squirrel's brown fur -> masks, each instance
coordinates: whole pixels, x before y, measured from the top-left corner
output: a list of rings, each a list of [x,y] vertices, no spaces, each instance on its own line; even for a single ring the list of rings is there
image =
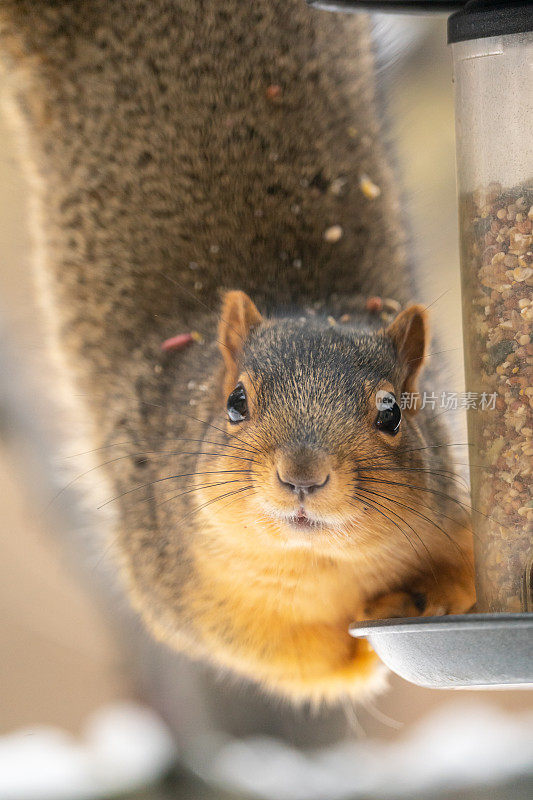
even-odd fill
[[[427,411],[405,418],[399,440],[375,430],[375,390],[413,388],[427,343],[425,314],[415,307],[385,333],[364,308],[365,295],[393,296],[404,306],[411,296],[397,196],[384,148],[374,95],[373,61],[367,19],[312,11],[300,0],[93,0],[89,2],[0,0],[0,42],[43,188],[40,200],[46,243],[46,263],[60,339],[97,426],[98,446],[130,441],[119,453],[130,453],[105,467],[119,497],[118,547],[132,596],[153,631],[174,646],[231,669],[293,699],[333,700],[344,694],[359,695],[376,681],[375,658],[366,645],[347,636],[348,622],[368,616],[420,613],[419,595],[427,597],[426,613],[464,610],[471,604],[470,543],[462,509],[444,496],[454,494],[444,431]],[[281,490],[269,482],[280,458],[293,457],[296,446],[315,467],[328,463],[332,481],[312,502],[338,514],[331,527],[293,536],[263,510]],[[355,461],[377,456],[381,479],[349,518]],[[238,378],[245,384],[253,412],[237,433],[226,423],[224,403]],[[182,353],[161,354],[160,342],[190,328],[200,331],[207,342]],[[240,292],[227,294],[217,334],[220,289],[246,291],[269,320]],[[365,174],[382,190],[369,199],[359,186]],[[331,225],[341,225],[343,237],[333,243],[323,235]],[[326,316],[345,313],[351,321],[333,326]]]

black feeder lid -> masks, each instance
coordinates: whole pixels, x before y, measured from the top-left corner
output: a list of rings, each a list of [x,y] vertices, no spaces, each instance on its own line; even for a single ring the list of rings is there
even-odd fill
[[[357,622],[350,626],[350,634],[356,638],[366,638],[382,661],[394,672],[410,682],[426,687],[446,689],[503,688],[508,687],[533,688],[533,613],[527,603],[528,612],[522,613],[472,614]],[[525,0],[469,0],[408,0],[404,2],[396,0],[306,0],[310,6],[327,10],[343,12],[409,12],[413,13],[454,12],[448,19],[448,43],[533,31],[533,2]]]
[[[525,32],[533,30],[533,2],[527,0],[453,0],[306,0],[310,6],[326,10],[342,12],[365,12],[414,13],[423,14],[435,12],[454,12],[448,19],[448,43]]]

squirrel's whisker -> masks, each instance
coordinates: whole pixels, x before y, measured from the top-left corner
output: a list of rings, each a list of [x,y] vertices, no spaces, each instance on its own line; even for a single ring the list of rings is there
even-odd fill
[[[440,531],[455,547],[460,555],[465,559],[466,563],[470,566],[470,563],[464,553],[459,546],[445,530],[432,519],[394,497],[387,496],[382,494],[365,488],[359,487],[359,490],[379,497],[385,499],[402,507],[428,522]]]
[[[180,416],[184,416],[187,420],[191,419],[215,430],[221,433],[226,437],[229,437],[228,432],[221,428],[206,420],[201,419],[188,412],[180,412],[176,410],[172,412]],[[149,401],[143,400],[137,397],[129,395],[123,395],[121,399],[128,399],[136,403],[140,403],[152,407],[162,409],[167,409],[166,405]],[[73,395],[76,397],[98,397],[108,399],[106,395],[94,393],[84,393]],[[248,443],[232,432],[231,437],[248,445]]]
[[[363,467],[364,473],[375,471],[383,472],[387,471],[398,472],[398,473],[411,471],[422,472],[426,474],[445,478],[451,481],[454,481],[464,487],[467,492],[469,488],[465,479],[451,471],[445,470],[435,470],[419,467],[406,467],[402,465],[394,466],[387,464],[386,465],[377,463],[377,464],[371,466]]]
[[[349,697],[343,707],[344,713],[349,727],[349,731],[354,733],[358,739],[368,739],[368,734],[361,722],[357,717],[357,712],[356,705],[351,703]]]
[[[244,445],[248,446],[250,443],[241,437],[234,433],[230,434],[222,428],[219,427],[207,421],[202,420],[187,413],[181,414],[187,418],[192,419],[218,431],[222,433],[226,438],[226,439],[230,438],[238,441],[243,443]]]
[[[207,453],[203,451],[196,452],[190,451],[180,451],[171,450],[167,451],[147,451],[128,454],[118,456],[103,463],[92,467],[76,476],[58,491],[52,498],[46,507],[44,512],[48,511],[52,504],[69,488],[76,482],[94,471],[127,458],[140,457],[148,455],[155,455],[163,453],[170,455],[186,455],[200,457],[198,456],[214,457],[212,458],[221,457],[232,458],[243,461],[258,463],[255,459],[239,456],[233,454],[213,453]]]
[[[446,413],[453,410],[456,411],[462,411],[466,410],[458,407],[458,408],[451,409],[453,408],[447,408],[443,410],[436,414],[432,415],[429,419],[433,420],[437,419]]]
[[[179,497],[201,490],[225,485],[238,482],[241,483],[249,482],[250,478],[244,478],[240,479],[233,479],[214,483],[204,484],[199,486],[195,486],[180,493],[171,496],[155,504],[155,508],[161,506]]]
[[[372,501],[377,505],[392,514],[392,515],[406,524],[416,537],[426,552],[428,557],[429,563],[433,577],[436,583],[438,582],[434,568],[436,564],[427,546],[421,537],[412,525],[387,506],[382,504],[375,500]],[[384,499],[379,493],[370,491],[358,486],[357,491],[367,492]]]
[[[451,291],[452,291],[452,287],[449,287],[449,288],[443,291],[436,299],[432,301],[429,305],[425,306],[425,311],[426,311],[433,306],[438,302],[447,294]]]
[[[147,401],[135,396],[129,395],[121,395],[122,399],[126,400],[130,400],[136,403],[141,403],[141,404],[156,408],[164,409],[166,407],[160,403],[155,403],[151,401]],[[85,392],[83,393],[77,393],[72,396],[75,397],[96,397],[103,398],[109,400],[108,396],[101,393]]]
[[[381,459],[387,463],[396,463],[394,459],[396,454],[412,452],[429,449],[429,447],[423,447],[401,450],[396,451],[387,455],[380,456],[379,459]],[[464,462],[459,462],[454,459],[454,464],[457,466],[473,468],[486,469],[486,465],[480,465]],[[373,456],[363,457],[354,459],[354,463],[360,464],[364,461],[372,461],[377,457]],[[438,458],[439,454],[430,453],[425,455],[425,458],[429,459],[434,458]],[[456,475],[458,477],[463,477],[452,470],[445,470],[452,475]]]
[[[72,459],[115,447],[124,446],[132,444],[140,445],[144,443],[150,444],[159,441],[166,443],[179,442],[187,442],[212,444],[221,447],[225,447],[255,454],[259,451],[255,449],[240,447],[223,442],[215,442],[207,440],[195,438],[173,437],[168,437],[163,436],[153,439],[134,439],[108,444],[94,449],[62,457],[68,459]],[[149,451],[152,452],[160,452],[158,451]]]
[[[260,454],[262,449],[264,449],[264,444],[256,433],[248,429],[247,434],[249,441],[240,439],[242,441],[246,442],[247,445],[252,448],[254,452]],[[254,444],[259,446],[254,448]],[[233,434],[229,434],[230,437]]]
[[[428,445],[420,447],[401,449],[395,451],[395,454],[416,452],[424,450],[460,446],[472,446],[470,442],[464,442],[462,443],[441,444],[435,445]],[[361,463],[364,461],[372,460],[376,455],[355,459],[355,463]],[[390,458],[393,458],[393,454],[391,454]]]
[[[485,514],[472,506],[457,499],[452,496],[429,487],[422,487],[417,485],[385,480],[376,478],[371,478],[359,476],[358,480],[368,481],[374,483],[381,483],[394,486],[401,486],[413,489],[414,490],[423,491],[442,497],[455,503],[461,507],[480,514],[490,521],[491,517]]]
[[[252,489],[254,484],[253,483],[249,485],[226,493],[203,504],[190,512],[177,521],[175,525],[180,525],[184,520],[197,513],[208,506],[225,498],[226,497],[238,494],[248,490]],[[173,498],[169,498],[172,500]]]
[[[243,482],[249,482],[250,477],[247,477],[239,479],[235,479],[213,483],[207,483],[199,485],[195,485],[191,486],[190,482],[186,484],[189,488],[176,496],[175,492],[175,487],[162,491],[163,500],[155,505],[156,507],[164,504],[167,500],[199,490],[210,488],[212,486],[221,486],[228,483]],[[154,498],[142,498],[134,502],[135,505],[141,505]]]
[[[369,506],[378,513],[386,519],[392,524],[399,529],[402,534],[406,539],[418,558],[420,558],[420,554],[414,544],[411,540],[409,536],[399,524],[392,519],[375,505],[375,501],[371,500],[366,497],[362,497],[354,493],[354,498],[364,504]]]
[[[234,474],[243,473],[248,474],[249,470],[242,469],[244,470],[226,470],[204,471],[194,472],[168,476],[150,481],[138,486],[125,491],[106,501],[96,508],[100,509],[112,502],[134,492],[158,483],[179,478],[210,474]]]
[[[409,364],[418,361],[422,361],[435,355],[452,352],[462,349],[459,347],[455,347],[453,348],[449,348],[439,351],[435,351],[431,353],[424,354],[424,355],[410,360],[405,363]]]
[[[370,715],[374,719],[378,722],[380,722],[390,728],[395,730],[399,730],[403,728],[405,723],[394,719],[383,712],[379,709],[367,698],[360,701],[361,704]]]
[[[239,497],[234,497],[233,499],[226,503],[221,506],[221,508],[225,509],[229,507],[233,503],[239,500]],[[257,490],[253,490],[249,493],[251,494],[255,494]]]
[[[446,514],[439,510],[438,513],[439,516],[447,519],[459,527],[464,529],[471,533],[470,527],[463,522],[451,516]],[[380,490],[379,496],[389,499],[394,502],[400,502],[398,498],[403,496],[401,495],[395,495],[391,497],[390,495],[383,495]],[[432,507],[424,503],[417,499],[417,503],[423,508],[427,509],[431,511]],[[404,506],[407,508],[412,508],[409,506]],[[432,520],[429,520],[434,524]]]

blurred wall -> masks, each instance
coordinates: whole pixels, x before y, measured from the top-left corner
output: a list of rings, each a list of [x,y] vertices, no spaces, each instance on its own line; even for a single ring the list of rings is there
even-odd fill
[[[90,594],[82,585],[56,538],[56,519],[46,508],[51,495],[44,490],[45,474],[39,474],[38,445],[30,440],[30,432],[21,432],[0,401],[0,733],[33,723],[54,723],[76,731],[90,710],[114,698],[129,694],[129,684],[105,621]],[[4,117],[0,118],[0,351],[17,366],[16,386],[5,387],[5,382],[14,380],[2,358],[0,382],[12,398],[20,397],[22,403],[30,385],[25,382],[37,378],[47,368],[43,362],[42,325],[33,291],[27,197],[28,189],[17,155],[17,142]]]

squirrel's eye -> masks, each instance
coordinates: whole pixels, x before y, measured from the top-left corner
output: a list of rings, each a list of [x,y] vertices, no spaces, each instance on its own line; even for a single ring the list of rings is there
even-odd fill
[[[239,383],[237,386],[229,396],[227,403],[227,409],[229,421],[234,424],[241,422],[246,418],[248,411],[246,393],[243,385]]]
[[[401,411],[399,405],[395,402],[388,407],[381,408],[378,413],[375,424],[378,429],[392,435],[396,435],[399,431],[401,419]]]

